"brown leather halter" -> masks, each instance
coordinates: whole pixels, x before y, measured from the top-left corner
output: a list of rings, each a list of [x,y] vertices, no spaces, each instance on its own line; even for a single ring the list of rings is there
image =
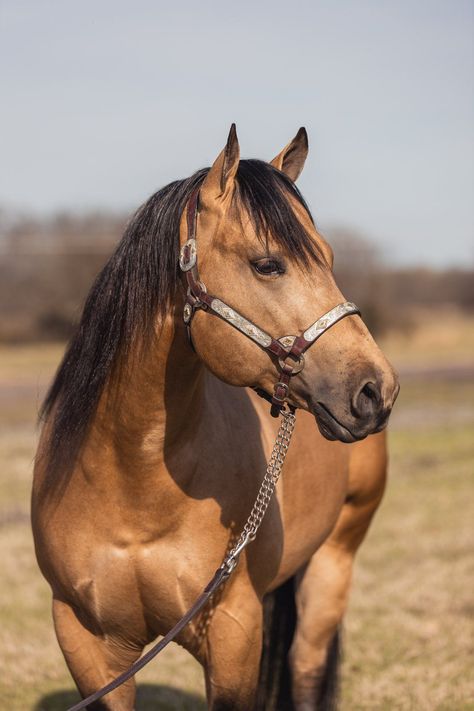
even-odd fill
[[[339,321],[349,315],[360,314],[358,307],[353,302],[343,302],[320,317],[298,336],[289,335],[275,339],[220,299],[208,293],[204,284],[199,278],[197,262],[197,243],[196,239],[199,189],[198,187],[190,197],[187,208],[187,240],[181,249],[179,261],[181,270],[185,273],[188,286],[184,308],[183,317],[191,344],[191,321],[197,309],[211,313],[224,320],[256,343],[278,361],[279,377],[271,396],[260,388],[254,387],[257,393],[271,403],[271,416],[278,417],[286,402],[292,411],[295,407],[288,403],[290,378],[301,372],[305,366],[304,353],[322,334]]]

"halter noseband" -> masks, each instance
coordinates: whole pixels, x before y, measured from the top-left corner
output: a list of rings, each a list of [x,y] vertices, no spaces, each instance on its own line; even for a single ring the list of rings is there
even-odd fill
[[[252,340],[278,360],[279,370],[279,379],[271,396],[262,389],[255,387],[256,392],[270,402],[272,416],[277,417],[287,401],[291,377],[301,372],[304,367],[304,352],[326,331],[336,323],[347,316],[360,313],[358,307],[352,302],[341,303],[326,313],[313,323],[300,335],[295,336],[291,335],[275,339],[224,302],[215,296],[208,294],[205,286],[199,279],[197,263],[197,248],[196,235],[199,189],[195,189],[190,198],[187,207],[187,218],[188,238],[180,252],[179,263],[181,271],[185,273],[188,287],[184,307],[183,317],[191,344],[191,321],[196,310],[200,309],[215,314]],[[295,409],[289,404],[290,409]]]

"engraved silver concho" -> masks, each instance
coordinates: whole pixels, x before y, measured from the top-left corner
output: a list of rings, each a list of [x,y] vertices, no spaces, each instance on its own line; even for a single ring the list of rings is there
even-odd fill
[[[192,311],[193,311],[191,306],[189,303],[185,303],[183,311],[183,319],[185,324],[188,324],[190,320],[192,315]]]
[[[182,247],[180,251],[180,255],[179,260],[180,267],[183,272],[187,272],[195,266],[197,259],[197,251],[196,240],[192,238],[186,241]]]
[[[291,349],[296,338],[296,336],[288,335],[290,336],[285,336],[278,339],[279,342],[284,348]]]

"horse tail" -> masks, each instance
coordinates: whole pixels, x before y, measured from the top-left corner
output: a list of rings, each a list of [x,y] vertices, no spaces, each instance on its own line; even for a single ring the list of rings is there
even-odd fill
[[[297,619],[295,597],[295,579],[291,578],[264,598],[263,613],[263,642],[259,680],[254,711],[294,711],[289,654],[295,631]],[[339,670],[341,646],[340,633],[338,628],[329,648],[326,665],[318,684],[319,688],[313,711],[337,711],[338,702]]]
[[[321,680],[318,695],[318,700],[315,708],[318,711],[337,711],[339,704],[339,694],[340,668],[342,647],[341,638],[341,629],[338,627],[328,649],[328,653],[326,663]]]
[[[290,578],[273,592],[265,596],[263,607],[263,643],[260,667],[260,674],[255,711],[294,711],[291,690],[291,674],[288,659],[288,655],[293,638],[296,625],[295,584],[294,578]]]

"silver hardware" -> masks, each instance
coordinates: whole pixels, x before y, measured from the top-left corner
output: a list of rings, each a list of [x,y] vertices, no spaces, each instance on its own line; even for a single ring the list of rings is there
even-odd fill
[[[281,369],[282,369],[286,366],[290,365],[292,367],[292,371],[291,376],[295,375],[301,372],[304,368],[305,362],[304,355],[300,354],[297,360],[293,358],[283,359],[285,358],[278,358],[278,362]]]
[[[292,371],[292,375],[296,375],[302,371],[305,365],[304,356],[301,354],[298,359],[290,358],[288,360],[284,357],[278,358],[278,362],[281,369],[282,369],[286,366],[291,365],[293,370]],[[278,341],[284,348],[291,349],[297,336],[290,335],[279,338]]]
[[[225,569],[228,575],[230,575],[238,563],[239,557],[242,550],[255,538],[250,538],[249,533],[242,538],[242,535],[239,539],[240,543],[233,548],[231,553],[226,557],[221,566],[221,568]]]
[[[237,564],[241,552],[250,542],[254,540],[262,522],[279,479],[295,426],[295,415],[290,412],[282,411],[282,419],[270,459],[255,502],[245,525],[236,543],[224,560],[221,567],[225,568],[229,575]]]
[[[183,319],[186,325],[187,324],[188,324],[192,316],[192,312],[193,310],[190,304],[189,303],[185,303],[183,311]]]
[[[179,263],[182,271],[186,272],[192,269],[196,265],[197,257],[197,247],[195,239],[191,238],[186,241],[182,247],[180,251]]]
[[[351,302],[346,302],[338,305],[322,316],[305,331],[303,335],[304,339],[309,342],[314,342],[318,338],[329,328],[342,318],[350,314],[358,314],[359,310],[355,304]]]
[[[246,319],[233,309],[219,299],[215,298],[211,303],[211,307],[215,311],[225,320],[257,343],[267,348],[272,343],[272,338],[268,334]]]
[[[288,335],[289,336],[285,336],[278,339],[282,346],[286,348],[291,349],[296,338],[296,336]]]
[[[275,384],[273,398],[279,401],[284,402],[288,396],[289,394],[289,387],[286,383],[280,382],[279,382]],[[278,391],[279,390],[283,389],[284,393],[283,397],[282,398],[278,397],[277,398],[276,391],[278,387]]]

